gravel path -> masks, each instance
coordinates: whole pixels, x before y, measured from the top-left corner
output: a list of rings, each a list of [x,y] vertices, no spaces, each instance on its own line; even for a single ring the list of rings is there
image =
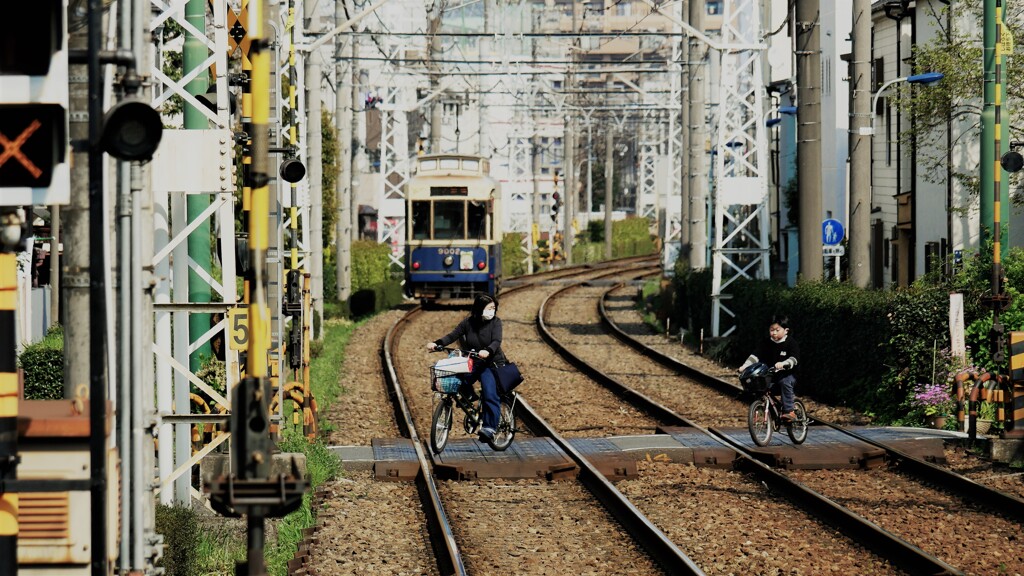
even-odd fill
[[[848,540],[843,534],[814,520],[742,472],[649,461],[638,463],[639,477],[618,483],[618,487],[709,574],[896,574],[896,569]],[[657,574],[661,573],[576,482],[492,481],[439,483],[471,574]],[[880,524],[931,551],[937,545],[942,558],[971,574],[1021,574],[1024,570],[1024,552],[1019,525],[982,515],[973,520],[962,503],[915,483],[905,486],[884,471],[832,471],[826,474],[804,471],[795,473],[813,487],[817,483],[837,501],[869,516]],[[318,496],[318,521],[309,574],[436,574],[436,566],[414,484],[374,481],[370,473],[349,471],[342,479],[324,486]],[[505,327],[505,353],[519,364],[527,381],[517,390],[570,437],[649,433],[654,428],[649,419],[628,409],[615,410],[615,396],[588,388],[586,394],[566,394],[588,381],[550,351],[540,338],[534,323],[541,300],[561,286],[553,281],[550,286],[503,295],[499,311]],[[551,309],[550,324],[560,337],[573,337],[573,351],[589,361],[606,363],[611,376],[644,392],[677,411],[721,427],[744,415],[745,407],[731,400],[707,402],[710,393],[636,355],[599,328],[595,299],[606,287],[584,288]],[[371,439],[399,436],[382,378],[378,349],[385,333],[404,311],[391,311],[360,325],[347,346],[342,376],[343,393],[321,417],[327,422],[326,441],[332,445],[369,445]],[[463,310],[438,310],[408,329],[399,349],[399,372],[422,437],[432,404],[426,377],[427,367],[440,356],[423,352],[423,344],[442,335],[467,313]],[[606,304],[613,321],[652,347],[727,380],[735,378],[735,370],[722,366],[655,332],[643,322],[634,305],[635,286],[627,286],[613,293]],[[990,465],[952,446],[947,450],[948,466],[999,489],[1020,495],[1024,490],[1020,475]],[[825,406],[804,398],[811,413],[840,424],[867,424],[871,420],[846,408]],[[913,514],[894,515],[900,507],[912,507]],[[466,438],[456,426],[452,439]],[[932,505],[915,504],[921,496]]]
[[[316,541],[309,555],[309,573],[327,576],[382,574],[405,575],[438,574],[436,564],[425,529],[426,522],[414,484],[376,481],[370,472],[347,472],[338,480],[325,484],[316,499],[317,507]],[[385,389],[379,353],[382,340],[387,331],[405,312],[395,310],[375,316],[357,329],[347,345],[342,370],[342,393],[321,416],[328,425],[327,440],[329,445],[369,445],[372,438],[394,438],[399,436]]]

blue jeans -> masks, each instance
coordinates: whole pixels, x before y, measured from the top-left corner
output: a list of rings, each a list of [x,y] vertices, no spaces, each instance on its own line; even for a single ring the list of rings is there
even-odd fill
[[[472,373],[459,375],[465,386],[471,387],[474,382],[479,381],[481,386],[481,393],[483,408],[483,426],[496,431],[500,418],[500,402],[497,383],[494,373],[489,366],[475,368]]]
[[[778,380],[777,383],[781,389],[782,405],[782,413],[788,413],[794,410],[795,394],[794,389],[796,381],[796,377],[790,374]]]

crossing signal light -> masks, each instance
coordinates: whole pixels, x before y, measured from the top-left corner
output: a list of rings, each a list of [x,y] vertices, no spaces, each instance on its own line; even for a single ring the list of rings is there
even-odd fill
[[[561,204],[560,199],[560,195],[556,190],[552,195],[552,200],[553,200],[551,216],[553,220],[557,220],[557,215]]]
[[[64,8],[62,0],[42,0],[19,4],[19,11],[23,15],[18,18],[5,18],[5,23],[0,26],[0,75],[44,76],[48,74],[54,53],[62,50],[64,37]]]
[[[66,140],[64,108],[55,104],[0,104],[0,185],[7,187],[45,188],[50,186],[55,166],[64,161],[65,147],[59,145]]]
[[[67,204],[70,199],[70,168],[66,161],[69,153],[69,141],[67,136],[68,66],[66,43],[65,0],[42,0],[19,4],[19,18],[5,18],[0,27],[0,205],[49,204]]]

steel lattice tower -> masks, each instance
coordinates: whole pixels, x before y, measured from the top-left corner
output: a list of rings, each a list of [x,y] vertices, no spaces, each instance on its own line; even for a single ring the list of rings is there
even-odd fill
[[[713,192],[714,224],[712,299],[712,336],[726,336],[735,329],[734,314],[727,306],[729,286],[739,278],[767,278],[769,274],[768,150],[763,117],[763,88],[762,63],[764,48],[761,35],[761,12],[758,0],[725,0],[721,33],[720,98],[715,145]]]

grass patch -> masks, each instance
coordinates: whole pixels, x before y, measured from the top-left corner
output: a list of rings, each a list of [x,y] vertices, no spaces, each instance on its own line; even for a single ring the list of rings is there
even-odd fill
[[[166,568],[169,574],[196,575],[233,574],[237,563],[245,560],[247,541],[245,520],[206,515],[201,511],[179,507],[157,506],[157,531],[165,537],[165,556],[159,565]],[[314,526],[315,515],[311,507],[312,494],[318,486],[338,476],[342,471],[340,462],[320,439],[310,443],[303,435],[301,426],[291,426],[292,401],[285,401],[281,442],[277,446],[283,452],[304,453],[310,485],[299,509],[283,518],[267,520],[267,536],[264,556],[268,574],[275,576],[287,576],[287,562],[293,558],[304,529]],[[365,321],[353,322],[342,319],[329,319],[324,324],[325,338],[310,350],[315,353],[310,366],[311,386],[321,414],[344,392],[340,382],[345,348],[353,334]]]
[[[282,430],[282,441],[278,444],[281,452],[300,452],[305,454],[311,489],[303,496],[303,504],[299,509],[279,521],[276,542],[268,545],[265,552],[268,574],[275,576],[287,576],[287,562],[292,559],[302,538],[302,530],[314,526],[315,514],[311,507],[312,494],[318,486],[338,476],[341,472],[341,465],[337,457],[328,451],[326,445],[320,440],[309,442],[303,437],[301,426],[291,427],[292,402],[286,400],[284,410],[284,422],[289,423]],[[343,391],[340,381],[345,348],[356,329],[366,321],[353,322],[342,319],[330,319],[324,322],[325,336],[310,364],[311,387],[320,413],[324,412]]]

